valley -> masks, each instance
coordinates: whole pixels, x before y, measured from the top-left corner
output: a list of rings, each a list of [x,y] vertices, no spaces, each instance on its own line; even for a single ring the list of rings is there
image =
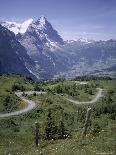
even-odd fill
[[[32,77],[34,79],[44,79],[64,77],[69,78],[74,78],[75,76],[92,75],[116,77],[116,41],[113,39],[105,40],[101,40],[95,41],[97,40],[82,39],[82,38],[75,40],[64,40],[57,30],[51,24],[46,17],[42,16],[36,20],[30,19],[27,20],[22,23],[10,22],[0,22],[0,74],[7,73],[14,73]],[[23,31],[21,30],[23,26]]]

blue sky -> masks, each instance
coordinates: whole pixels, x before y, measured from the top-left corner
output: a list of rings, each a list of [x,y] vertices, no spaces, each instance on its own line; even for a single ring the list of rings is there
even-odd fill
[[[82,37],[86,37],[90,39],[94,39],[99,40],[99,39],[106,40],[111,38],[116,39],[116,0],[0,0],[0,18],[4,20],[11,21],[16,21],[21,22],[29,18],[32,18],[36,19],[43,15],[47,17],[48,21],[52,22],[51,23],[65,39],[76,39]]]

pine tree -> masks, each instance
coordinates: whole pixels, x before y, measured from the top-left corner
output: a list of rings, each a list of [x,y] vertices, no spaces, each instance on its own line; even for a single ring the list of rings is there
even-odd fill
[[[51,139],[55,139],[56,137],[57,128],[55,124],[54,119],[52,117],[52,112],[50,109],[47,116],[47,122],[45,130],[45,135],[46,139],[50,140]]]

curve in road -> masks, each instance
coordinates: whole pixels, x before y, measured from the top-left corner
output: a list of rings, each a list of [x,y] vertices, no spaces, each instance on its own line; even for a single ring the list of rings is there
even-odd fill
[[[97,88],[98,90],[98,92],[96,96],[93,100],[84,102],[82,100],[82,102],[71,99],[70,99],[66,97],[64,97],[64,98],[72,103],[77,104],[91,104],[96,103],[99,99],[99,98],[103,96],[103,89],[99,88]]]
[[[36,105],[34,101],[26,99],[22,96],[23,94],[23,92],[15,92],[16,97],[17,96],[27,104],[25,108],[14,112],[8,113],[0,114],[0,118],[8,117],[22,114],[27,112],[33,109],[33,107],[34,109]],[[25,92],[25,94],[30,95],[34,93],[35,92],[37,94],[44,94],[45,92],[29,91],[27,92]]]
[[[17,96],[27,104],[27,106],[23,109],[13,112],[9,113],[0,114],[0,118],[8,117],[22,114],[27,112],[31,110],[36,107],[36,103],[34,101],[26,99],[23,97],[23,92],[15,92],[16,97]],[[103,90],[100,88],[96,88],[98,89],[98,93],[94,99],[90,101],[85,102],[81,102],[74,100],[64,97],[62,98],[64,98],[72,103],[77,104],[92,104],[98,101],[101,96],[102,98],[103,94]],[[45,94],[46,92],[31,91],[27,91],[29,92],[25,92],[25,94],[30,95],[34,93],[39,94]]]

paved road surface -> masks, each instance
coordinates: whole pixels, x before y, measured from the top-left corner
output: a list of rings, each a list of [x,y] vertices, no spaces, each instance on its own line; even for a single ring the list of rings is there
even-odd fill
[[[15,92],[15,96],[16,95],[21,99],[27,104],[25,108],[14,112],[2,114],[0,112],[0,118],[8,117],[16,115],[19,115],[27,112],[33,109],[34,107],[35,109],[36,103],[34,101],[26,99],[22,96],[23,92]],[[72,103],[77,104],[92,104],[98,101],[101,96],[102,98],[103,94],[103,90],[100,88],[96,88],[98,89],[98,93],[94,99],[90,101],[85,102],[81,102],[74,100],[64,97],[64,98]],[[29,92],[25,92],[25,94],[30,95],[34,93],[35,92],[37,94],[44,94],[47,92],[43,92],[31,91],[27,91]]]
[[[14,112],[1,114],[0,112],[0,118],[7,117],[11,116],[18,115],[25,113],[33,109],[33,107],[34,109],[36,105],[34,101],[26,99],[22,96],[23,92],[15,92],[15,96],[16,95],[27,104],[25,108]],[[30,95],[34,93],[35,92],[37,94],[43,94],[46,92],[41,92],[31,91],[27,91],[29,92],[25,92],[25,94]]]
[[[66,97],[64,97],[65,99],[75,104],[91,104],[96,103],[99,99],[99,98],[103,96],[103,90],[101,88],[97,88],[98,90],[98,92],[96,96],[93,100],[84,102],[77,101],[72,99],[70,99]]]

